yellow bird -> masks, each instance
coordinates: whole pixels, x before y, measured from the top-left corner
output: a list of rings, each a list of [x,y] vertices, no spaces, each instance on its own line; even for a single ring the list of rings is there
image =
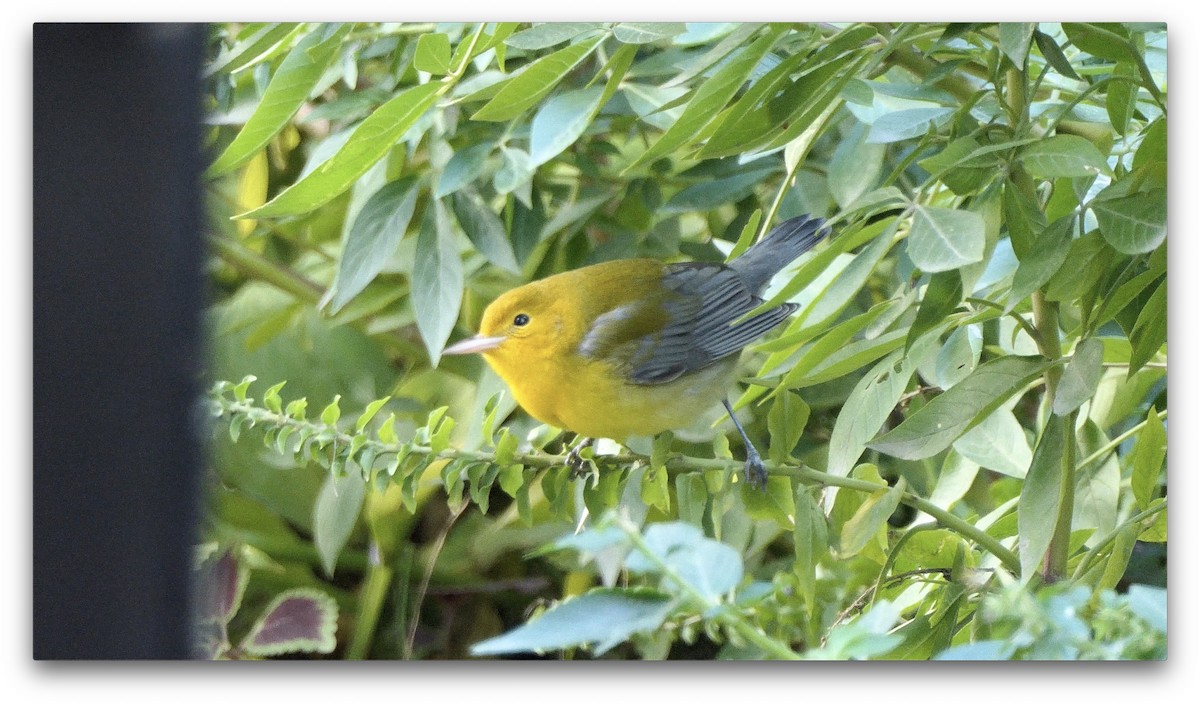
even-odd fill
[[[806,215],[787,220],[729,264],[692,262],[667,264],[654,259],[629,259],[606,262],[551,276],[508,291],[486,307],[478,335],[448,347],[444,355],[480,353],[510,388],[516,400],[534,419],[588,438],[603,437],[625,442],[630,436],[649,436],[690,426],[699,414],[721,401],[746,445],[746,480],[757,487],[765,484],[767,474],[759,454],[737,420],[726,397],[742,348],[786,319],[799,306],[788,302],[744,321],[740,319],[763,302],[759,295],[775,274],[826,236],[823,220]]]

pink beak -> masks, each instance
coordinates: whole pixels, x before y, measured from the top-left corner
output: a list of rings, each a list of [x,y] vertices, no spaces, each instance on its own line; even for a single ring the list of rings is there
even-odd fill
[[[442,355],[456,355],[482,353],[492,350],[498,346],[507,339],[503,336],[493,337],[486,337],[478,336],[465,339],[443,350]]]

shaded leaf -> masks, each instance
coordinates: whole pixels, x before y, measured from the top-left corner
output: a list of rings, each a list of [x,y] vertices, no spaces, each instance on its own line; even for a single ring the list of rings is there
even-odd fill
[[[368,285],[383,269],[405,235],[414,211],[419,190],[412,178],[386,184],[371,196],[356,217],[347,235],[335,280],[326,298],[329,302],[329,313],[336,313]]]
[[[540,101],[573,69],[589,55],[605,37],[600,35],[582,41],[540,58],[506,81],[490,101],[472,115],[472,120],[503,121],[513,119]],[[518,36],[509,37],[509,41]]]
[[[1152,251],[1162,243],[1166,236],[1167,212],[1167,189],[1153,189],[1149,191],[1116,198],[1093,201],[1090,207],[1096,218],[1101,233],[1106,241],[1116,250],[1125,254],[1138,254]]]
[[[338,557],[354,529],[366,492],[366,485],[361,476],[354,473],[349,473],[342,476],[329,475],[322,486],[313,510],[314,542],[326,574],[332,577]]]
[[[358,126],[345,143],[336,153],[263,206],[238,216],[261,218],[303,214],[320,207],[345,191],[393,147],[397,141],[433,104],[441,88],[436,82],[408,88],[377,109]]]
[[[452,199],[453,208],[460,226],[474,245],[493,265],[518,275],[520,270],[511,242],[499,217],[473,188],[466,187],[455,192]]]
[[[1063,472],[1062,457],[1065,445],[1065,419],[1058,418],[1048,422],[1035,450],[1032,462],[1023,483],[1018,506],[1018,538],[1017,549],[1020,556],[1022,581],[1027,581],[1038,572],[1044,555],[1049,547],[1057,521],[1062,495],[1061,488]]]
[[[1062,177],[1087,177],[1110,172],[1107,162],[1096,146],[1083,137],[1067,134],[1059,134],[1036,142],[1023,148],[1019,157],[1027,172],[1035,178],[1052,179]]]
[[[310,93],[327,68],[335,59],[345,37],[352,28],[351,24],[318,26],[302,39],[288,54],[273,75],[256,109],[235,138],[207,170],[207,176],[217,176],[232,171],[259,152],[272,138],[284,128],[308,98]]]
[[[1163,421],[1159,418],[1156,408],[1152,406],[1148,412],[1145,425],[1137,436],[1132,455],[1132,471],[1131,486],[1138,507],[1144,511],[1155,497],[1161,472],[1167,449],[1167,436]]]
[[[915,369],[911,364],[899,365],[904,356],[900,353],[893,353],[879,363],[858,382],[850,393],[837,416],[829,442],[828,473],[835,476],[847,476],[865,449],[868,441],[879,431],[905,391]]]
[[[536,167],[550,160],[576,141],[591,123],[599,108],[604,89],[599,86],[564,92],[554,96],[539,108],[532,121],[530,129],[530,156],[531,166]]]
[[[627,44],[644,44],[664,39],[684,33],[687,28],[684,22],[635,22],[633,23],[618,23],[613,28],[613,35],[620,41]]]
[[[1133,375],[1154,357],[1167,340],[1167,282],[1165,278],[1157,287],[1138,316],[1130,335],[1130,341],[1132,345],[1132,354],[1130,360],[1129,376]]]
[[[547,48],[574,38],[586,32],[604,27],[601,23],[546,22],[538,24],[510,35],[504,42],[508,46],[524,50],[538,50]]]
[[[1020,259],[1020,263],[1013,277],[1012,287],[1009,291],[1005,306],[1005,312],[1010,311],[1041,287],[1051,280],[1067,260],[1071,245],[1075,218],[1072,214],[1060,218],[1044,229],[1034,241],[1030,252]]]
[[[903,421],[900,425],[869,443],[868,447],[898,458],[914,460],[932,456],[948,447],[965,432],[978,423],[1052,364],[1041,357],[1004,356],[990,361],[980,366],[969,376],[938,396]]]
[[[912,228],[908,237],[908,255],[923,272],[933,273],[953,269],[980,261],[984,257],[985,234],[985,222],[980,214],[970,211],[924,206],[919,206],[915,209]]]
[[[659,138],[652,146],[625,169],[628,171],[666,156],[691,140],[716,118],[719,112],[742,85],[753,69],[786,29],[774,26],[770,31],[725,64],[717,73],[700,85],[680,116]]]
[[[1033,456],[1023,428],[1011,411],[1001,408],[991,414],[953,443],[954,450],[969,461],[996,472],[1018,478],[1026,477]]]
[[[1018,69],[1024,68],[1033,35],[1037,27],[1037,23],[1026,23],[1000,22],[999,27],[999,43],[1002,51]]]
[[[411,286],[411,299],[418,329],[425,344],[432,365],[436,366],[457,320],[463,292],[463,271],[454,234],[450,228],[441,201],[436,201],[428,208],[417,239]]]
[[[1092,337],[1082,341],[1078,344],[1062,375],[1053,403],[1053,412],[1057,415],[1065,415],[1077,409],[1095,394],[1103,372],[1103,359],[1104,345],[1100,339]]]
[[[652,632],[660,628],[672,609],[672,600],[664,594],[647,590],[599,588],[557,604],[540,616],[507,633],[475,644],[471,649],[471,655],[482,656],[526,652],[541,652],[579,646],[590,646],[598,656],[637,633]]]

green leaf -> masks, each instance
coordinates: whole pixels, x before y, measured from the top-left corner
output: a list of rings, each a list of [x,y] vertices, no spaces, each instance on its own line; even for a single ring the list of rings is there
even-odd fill
[[[295,33],[302,31],[302,23],[267,23],[249,36],[239,41],[216,57],[204,71],[206,77],[221,73],[232,74],[251,66],[269,56],[274,50]]]
[[[879,117],[871,126],[866,141],[875,144],[886,144],[916,138],[927,133],[932,125],[938,129],[948,122],[954,113],[954,109],[949,107],[922,107],[889,112]]]
[[[452,204],[455,215],[462,229],[481,254],[493,265],[515,274],[520,274],[520,267],[516,260],[511,241],[499,217],[485,202],[475,189],[466,186],[453,194]]]
[[[729,61],[710,78],[701,84],[677,121],[671,125],[655,143],[624,170],[626,172],[657,160],[677,150],[694,138],[712,122],[746,80],[752,70],[787,28],[773,27],[770,31]]]
[[[1133,375],[1154,357],[1167,340],[1167,283],[1165,276],[1139,314],[1130,334],[1130,341],[1132,345],[1132,353],[1130,361],[1129,376]]]
[[[1063,76],[1077,80],[1080,78],[1061,49],[1052,37],[1040,31],[1035,31],[1034,39],[1042,55],[1050,66]]]
[[[1033,456],[1024,430],[1011,411],[1001,408],[989,415],[953,443],[954,451],[969,461],[996,472],[1018,478],[1026,476]]]
[[[391,395],[369,403],[356,421],[355,428],[355,433],[361,433],[366,426],[386,403],[391,400]]]
[[[600,85],[580,90],[567,91],[554,96],[539,108],[532,121],[530,129],[530,161],[532,167],[537,167],[553,158],[576,141],[591,123],[600,107],[604,89]]]
[[[785,391],[776,396],[768,413],[768,427],[770,438],[768,453],[771,459],[778,463],[785,463],[802,435],[808,420],[810,411],[808,404],[795,392]]]
[[[724,113],[700,153],[702,157],[747,148],[750,144],[769,139],[777,132],[785,116],[770,108],[786,104],[788,113],[799,109],[803,106],[792,99],[802,94],[811,99],[816,88],[832,78],[837,67],[823,67],[808,71],[793,82],[791,77],[796,70],[809,56],[802,52],[796,52],[782,61],[751,85]],[[774,95],[782,89],[781,95]]]
[[[1090,207],[1096,218],[1101,233],[1106,241],[1119,252],[1132,255],[1149,252],[1161,245],[1166,236],[1167,212],[1167,189],[1153,189],[1148,191],[1113,199],[1094,200]]]
[[[816,592],[817,566],[829,549],[828,529],[825,515],[808,489],[800,484],[796,484],[794,500],[795,510],[795,523],[793,537],[795,553],[794,571],[799,579],[801,595],[810,606],[814,605]]]
[[[1138,92],[1138,71],[1133,65],[1127,62],[1120,62],[1114,69],[1105,95],[1105,107],[1114,130],[1120,135],[1126,135],[1130,120],[1134,114]]]
[[[664,594],[647,590],[599,588],[557,604],[538,617],[507,633],[478,643],[471,647],[471,655],[482,656],[529,652],[541,652],[588,645],[598,656],[637,633],[652,633],[660,628],[675,606],[673,600]]]
[[[1038,570],[1051,541],[1057,521],[1061,501],[1062,457],[1065,445],[1065,418],[1054,418],[1049,421],[1038,443],[1028,472],[1023,482],[1018,506],[1018,540],[1017,549],[1020,557],[1022,582],[1027,582]]]
[[[1165,116],[1159,118],[1149,125],[1142,133],[1142,141],[1134,155],[1133,166],[1134,170],[1153,163],[1167,163],[1167,125]]]
[[[724,203],[738,201],[753,193],[755,186],[779,171],[779,165],[766,160],[762,160],[768,162],[727,177],[698,183],[687,187],[670,198],[659,210],[660,215],[669,215],[708,210]]]
[[[1110,172],[1107,162],[1096,146],[1086,139],[1077,135],[1059,134],[1026,146],[1021,150],[1019,158],[1028,173],[1035,178],[1050,179],[1062,177],[1088,177]]]
[[[419,190],[414,179],[410,178],[386,184],[371,196],[356,217],[347,235],[335,280],[327,296],[330,314],[337,313],[381,272],[405,235],[414,211]]]
[[[428,33],[419,35],[413,59],[413,65],[416,69],[436,75],[445,75],[451,71],[451,46],[449,36],[443,33]]]
[[[962,278],[957,270],[949,270],[933,274],[926,288],[919,308],[906,336],[905,348],[908,349],[926,332],[941,324],[961,303],[963,297]]]
[[[1166,634],[1168,626],[1168,601],[1166,589],[1142,584],[1131,584],[1128,590],[1127,602],[1131,610],[1153,628],[1162,634]]]
[[[1116,61],[1137,61],[1140,57],[1137,50],[1128,39],[1128,30],[1117,23],[1073,23],[1063,22],[1062,28],[1069,39],[1078,48],[1096,57]]]
[[[1037,27],[1037,23],[1024,23],[1002,22],[999,25],[999,44],[1002,51],[1018,69],[1024,68],[1033,35]]]
[[[833,476],[847,476],[865,449],[868,441],[877,433],[889,416],[903,394],[915,369],[911,364],[900,364],[904,358],[902,353],[897,352],[890,355],[879,363],[858,382],[850,393],[837,416],[829,442],[829,457],[826,471]]]
[[[1005,306],[1006,313],[1012,310],[1034,292],[1050,281],[1067,260],[1071,245],[1075,216],[1071,214],[1060,218],[1046,228],[1036,238],[1029,253],[1020,258],[1020,263],[1013,277],[1013,282],[1008,294]]]
[[[341,476],[329,475],[322,486],[313,510],[313,521],[314,541],[326,575],[332,577],[338,557],[352,533],[365,498],[366,484],[357,473],[352,472]]]
[[[509,36],[503,43],[517,49],[533,51],[544,49],[569,40],[589,31],[604,28],[601,23],[546,22],[538,24]]]
[[[935,361],[935,376],[936,384],[943,389],[949,389],[971,373],[978,365],[983,348],[982,335],[979,325],[967,325],[956,329],[948,336]]]
[[[1004,223],[1007,227],[1014,252],[1018,259],[1027,259],[1037,236],[1043,232],[1048,224],[1046,216],[1030,189],[1023,188],[1010,178],[1005,184],[1003,198]]]
[[[515,191],[532,178],[534,167],[530,160],[528,153],[521,149],[512,147],[501,147],[502,166],[497,171],[493,179],[493,186],[499,194],[507,194]]]
[[[308,98],[313,88],[337,55],[343,40],[352,28],[352,24],[334,24],[317,27],[307,35],[290,51],[272,77],[256,109],[236,137],[207,170],[207,176],[214,177],[233,171],[260,151],[277,134],[284,128]]]
[[[335,198],[346,190],[392,148],[400,138],[434,103],[441,88],[437,82],[408,88],[377,109],[359,124],[345,144],[331,157],[261,207],[238,216],[240,218],[260,218],[298,215],[312,211]]]
[[[463,294],[463,269],[454,235],[449,226],[444,208],[440,201],[436,201],[428,209],[417,239],[411,287],[411,299],[418,329],[425,344],[432,365],[436,366],[457,320]]]
[[[670,499],[669,480],[668,472],[664,469],[650,470],[645,471],[641,480],[641,498],[649,506],[654,507],[665,513],[669,513],[671,503]]]
[[[1145,425],[1138,435],[1132,454],[1132,469],[1131,487],[1139,509],[1145,510],[1155,498],[1159,478],[1167,452],[1167,437],[1165,428],[1155,407],[1151,406],[1148,412]]]
[[[695,525],[701,525],[708,505],[708,494],[703,476],[697,473],[678,474],[675,479],[676,495],[678,506],[678,518],[683,522]]]
[[[751,214],[741,232],[735,245],[725,259],[726,264],[735,259],[746,251],[754,242],[757,231],[762,217],[762,213],[761,209],[756,209]]]
[[[873,339],[863,339],[850,342],[822,359],[799,379],[791,383],[791,388],[798,389],[825,383],[873,363],[894,351],[903,347],[906,334],[904,330],[895,330]]]
[[[664,39],[684,33],[687,29],[685,23],[679,22],[644,22],[640,23],[618,23],[613,28],[613,34],[620,42],[628,44],[645,44]]]
[[[985,221],[978,212],[926,206],[917,206],[913,218],[912,228],[908,236],[908,255],[923,272],[932,273],[953,269],[982,260],[985,246]]]
[[[339,394],[334,396],[333,400],[323,409],[320,418],[322,423],[329,426],[335,426],[340,418],[340,412],[339,402],[342,395]]]
[[[1053,403],[1053,413],[1063,416],[1077,409],[1095,394],[1103,372],[1103,359],[1104,345],[1100,339],[1092,337],[1082,341],[1078,344],[1062,375]]]
[[[816,293],[811,303],[802,310],[789,330],[811,329],[819,330],[835,319],[844,310],[863,287],[892,246],[897,222],[893,217],[873,224],[862,231],[863,236],[875,236],[870,245],[859,251],[845,268]],[[793,295],[802,287],[812,283],[826,265],[836,257],[843,245],[852,248],[854,240],[843,234],[834,240],[829,248],[819,252],[805,263],[782,289],[756,312]]]
[[[506,121],[515,118],[540,101],[572,70],[589,55],[604,38],[603,34],[569,46],[536,60],[519,73],[507,80],[492,99],[471,116],[473,120],[492,121]],[[509,37],[511,41],[520,34]]]
[[[870,143],[866,141],[868,126],[856,122],[834,150],[828,169],[828,183],[830,191],[838,205],[844,209],[873,188],[879,180],[887,147],[881,144]]]
[[[438,177],[437,185],[434,191],[434,197],[440,198],[455,192],[479,178],[483,173],[487,163],[487,159],[494,147],[491,143],[485,142],[467,147],[455,153],[446,164]]]
[[[899,505],[903,493],[905,482],[902,477],[896,484],[886,491],[877,492],[869,496],[842,528],[839,541],[838,554],[843,558],[858,554],[873,538],[877,538],[881,531],[886,531],[886,522]]]
[[[900,425],[869,443],[868,447],[897,458],[915,460],[933,456],[945,449],[972,427],[980,422],[1053,363],[1039,357],[1004,356],[990,361],[980,366],[969,376],[938,396],[903,421]]]

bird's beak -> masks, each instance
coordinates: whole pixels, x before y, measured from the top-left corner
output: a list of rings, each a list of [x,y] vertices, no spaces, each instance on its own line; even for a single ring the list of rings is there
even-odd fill
[[[487,337],[477,336],[465,339],[443,350],[442,355],[456,355],[482,353],[492,350],[499,346],[506,338],[502,336],[492,337]]]

